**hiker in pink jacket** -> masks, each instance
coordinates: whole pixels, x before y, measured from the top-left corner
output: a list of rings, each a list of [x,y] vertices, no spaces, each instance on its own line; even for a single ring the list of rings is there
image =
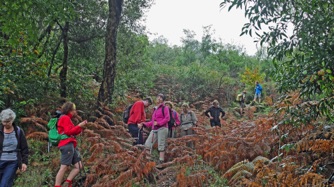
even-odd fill
[[[157,105],[155,110],[152,116],[152,120],[149,122],[143,124],[147,127],[151,127],[152,129],[145,143],[145,146],[146,150],[150,150],[150,153],[155,142],[158,141],[159,160],[159,164],[164,162],[164,158],[166,145],[166,141],[168,134],[168,122],[170,119],[169,109],[168,107],[164,105],[165,96],[163,94],[159,94],[156,99]]]

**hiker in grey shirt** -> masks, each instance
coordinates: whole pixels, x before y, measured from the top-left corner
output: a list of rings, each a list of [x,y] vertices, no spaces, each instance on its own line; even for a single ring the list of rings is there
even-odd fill
[[[9,187],[13,186],[13,182],[15,177],[16,171],[19,168],[22,172],[26,171],[28,162],[28,148],[27,141],[24,134],[23,130],[21,129],[13,123],[17,115],[10,109],[6,109],[1,112],[0,115],[1,124],[0,129],[0,151],[1,149],[0,156],[0,187]]]
[[[196,125],[198,120],[194,112],[190,110],[189,105],[187,103],[183,103],[185,104],[182,104],[182,110],[183,110],[180,116],[181,132],[181,137],[186,135],[190,135],[194,133],[193,132],[192,127]]]

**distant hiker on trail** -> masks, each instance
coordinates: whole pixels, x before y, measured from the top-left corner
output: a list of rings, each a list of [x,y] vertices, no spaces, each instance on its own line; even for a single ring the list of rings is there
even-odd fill
[[[258,98],[259,102],[258,100],[259,104],[261,101],[262,87],[259,83],[260,82],[256,82],[255,90],[254,101],[255,102]]]
[[[240,106],[240,115],[242,116],[244,112],[245,105],[246,91],[245,89],[243,92],[237,95],[236,101],[238,101]]]
[[[170,117],[170,119],[168,123],[168,137],[170,138],[174,138],[175,136],[175,131],[174,133],[176,126],[180,125],[180,122],[179,115],[173,108],[173,103],[169,101],[166,101],[165,104],[169,109]]]
[[[18,168],[23,172],[25,172],[27,168],[28,160],[28,146],[26,138],[24,133],[22,129],[21,129],[13,123],[17,115],[10,109],[5,109],[0,114],[0,119],[2,124],[0,127],[1,132],[0,135],[0,146],[1,150],[0,157],[0,172],[1,170],[0,179],[0,187],[12,187],[16,172]]]
[[[193,133],[192,127],[197,125],[198,120],[195,113],[189,109],[191,108],[189,106],[187,103],[183,103],[185,104],[182,104],[182,110],[183,110],[180,116],[181,128],[181,137],[184,136],[188,135],[192,135]]]
[[[74,167],[69,174],[63,186],[70,187],[72,186],[72,181],[77,174],[79,173],[82,166],[80,154],[76,147],[77,147],[77,141],[75,136],[81,133],[88,122],[86,120],[80,123],[76,126],[72,123],[71,118],[78,114],[77,113],[75,104],[71,102],[65,102],[62,107],[62,113],[63,115],[59,118],[57,126],[58,132],[60,134],[66,134],[70,138],[60,140],[58,146],[60,150],[61,154],[60,164],[60,168],[56,176],[55,187],[60,187],[65,173],[70,165],[73,165]]]
[[[138,101],[133,104],[129,113],[129,118],[127,123],[128,125],[128,129],[132,137],[136,139],[136,142],[134,142],[134,145],[140,144],[144,144],[143,137],[141,131],[143,124],[146,120],[146,117],[145,108],[150,106],[153,103],[151,98],[149,97],[148,97],[143,100],[139,101]]]
[[[209,109],[205,111],[205,115],[210,118],[210,123],[211,127],[215,127],[216,128],[217,126],[221,127],[221,123],[220,120],[225,114],[225,113],[221,107],[220,108],[218,100],[214,100],[213,103],[213,107],[212,105]]]
[[[166,141],[168,134],[168,122],[170,119],[169,109],[168,107],[164,105],[165,96],[163,94],[159,94],[156,99],[157,105],[155,110],[152,116],[152,120],[143,124],[147,127],[152,127],[152,130],[149,135],[145,143],[145,147],[148,152],[149,149],[151,153],[152,149],[152,148],[156,141],[158,141],[159,160],[159,164],[164,162],[165,151],[166,147]]]

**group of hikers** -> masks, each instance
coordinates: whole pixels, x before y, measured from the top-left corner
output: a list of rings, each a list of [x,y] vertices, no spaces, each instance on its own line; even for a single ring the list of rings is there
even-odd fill
[[[187,103],[182,104],[182,110],[180,115],[174,108],[172,102],[165,101],[166,97],[162,94],[158,94],[156,98],[156,104],[151,119],[146,122],[146,116],[145,109],[154,103],[152,98],[148,97],[133,104],[130,109],[127,124],[129,132],[135,141],[134,145],[143,144],[149,159],[153,146],[157,141],[159,154],[159,163],[165,162],[165,151],[167,146],[166,142],[167,138],[175,138],[175,129],[178,125],[181,130],[180,136],[193,135],[192,127],[197,126],[198,121],[196,114],[192,111]],[[24,173],[27,169],[29,152],[28,145],[24,132],[14,123],[16,116],[15,112],[10,109],[6,109],[0,112],[1,125],[0,126],[0,187],[12,187],[17,169],[19,169]],[[87,120],[83,121],[77,125],[74,125],[71,119],[77,115],[76,105],[71,102],[65,102],[62,106],[60,115],[57,124],[57,129],[58,133],[67,135],[66,139],[61,139],[57,145],[61,153],[60,163],[60,167],[56,176],[54,187],[72,187],[72,181],[79,173],[83,167],[80,154],[77,148],[77,141],[75,136],[80,134],[87,125]],[[205,111],[205,115],[209,118],[211,127],[221,127],[221,120],[225,113],[219,105],[218,101],[214,100],[211,107]],[[261,96],[262,88],[258,81],[256,84],[254,101],[258,100],[261,101]],[[241,109],[241,115],[244,107],[246,90],[242,92],[239,102]],[[144,141],[142,130],[145,127],[151,129],[147,138]],[[74,166],[63,183],[65,173],[71,165]]]
[[[180,136],[192,135],[193,133],[192,127],[197,126],[198,120],[195,113],[192,111],[187,103],[182,103],[182,111],[180,115],[177,111],[173,109],[173,104],[169,101],[165,101],[166,97],[162,94],[158,94],[156,98],[156,105],[153,112],[151,119],[148,121],[146,121],[146,117],[145,108],[146,108],[153,104],[153,100],[149,97],[139,101],[135,102],[132,106],[129,113],[129,117],[127,122],[127,126],[130,134],[135,140],[134,145],[143,144],[149,156],[152,150],[152,146],[157,142],[158,146],[159,156],[159,163],[163,163],[165,160],[166,141],[168,137],[173,139],[175,136],[175,128],[179,125],[181,131]],[[205,115],[210,119],[210,123],[212,127],[221,126],[221,120],[225,113],[219,105],[218,100],[213,100],[213,106],[206,111],[205,110]],[[143,127],[151,129],[146,140],[143,137]]]
[[[240,109],[239,111],[241,116],[244,114],[244,108],[246,107],[245,103],[246,97],[246,93],[247,93],[245,89],[243,92],[237,95],[236,101],[239,103]],[[261,102],[262,86],[260,85],[258,81],[255,84],[255,93],[253,101],[256,102],[258,101],[259,103]]]

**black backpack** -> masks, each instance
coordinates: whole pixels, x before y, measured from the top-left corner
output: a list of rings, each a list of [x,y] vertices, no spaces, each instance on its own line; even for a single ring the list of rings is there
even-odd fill
[[[124,110],[123,115],[123,122],[127,124],[130,116],[130,112],[133,105],[132,103],[131,105],[130,105]]]
[[[174,126],[175,122],[174,116],[173,115],[174,111],[173,110],[169,108],[170,120],[168,122],[168,127],[171,128]],[[165,117],[165,113],[164,112],[165,106],[162,106],[162,111],[163,117]]]
[[[171,109],[169,109],[170,115],[170,119],[168,123],[169,128],[170,128],[174,127],[175,121],[173,113],[174,115],[174,111]]]

